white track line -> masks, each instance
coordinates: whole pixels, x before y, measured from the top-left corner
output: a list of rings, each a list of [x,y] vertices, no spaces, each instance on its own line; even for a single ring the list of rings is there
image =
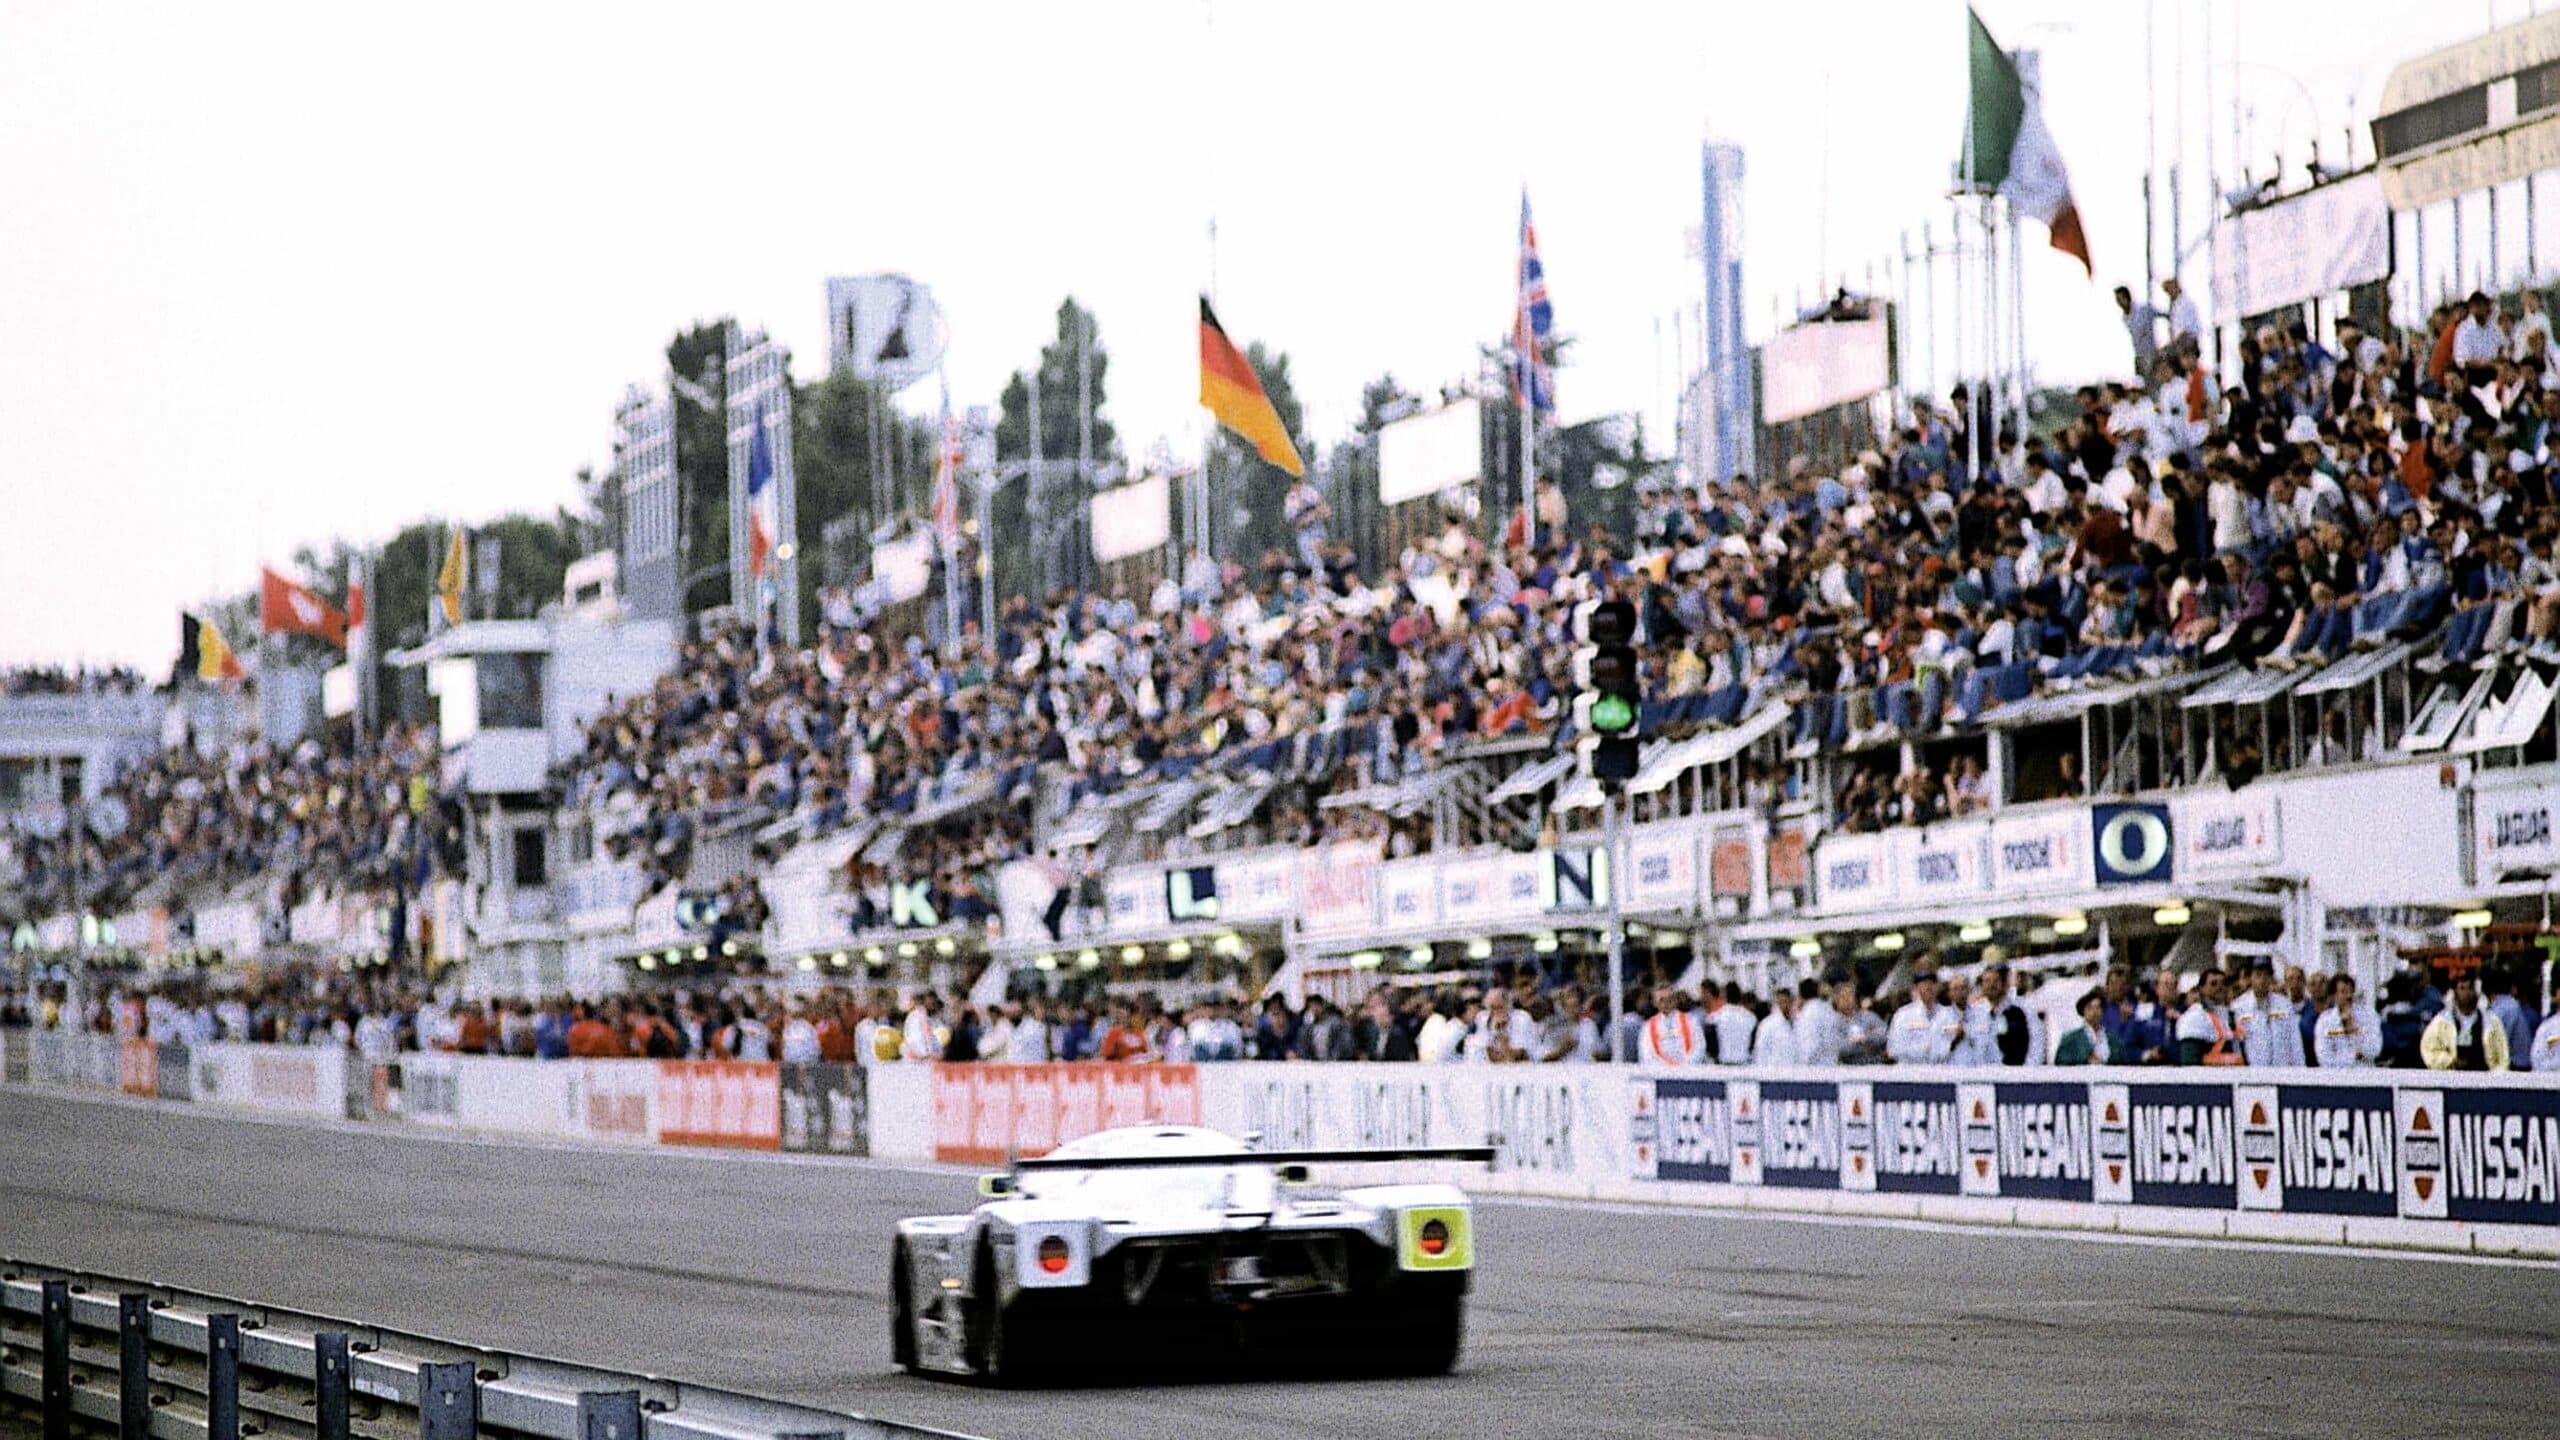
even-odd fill
[[[1630,1202],[1478,1193],[1474,1203],[1487,1206],[1569,1210],[1631,1216],[1686,1215],[1714,1219],[2018,1239],[2037,1237],[2093,1244],[2514,1268],[2560,1271],[2560,1260],[2385,1247],[2127,1232],[1731,1207],[1681,1202]],[[846,1167],[925,1176],[958,1176],[980,1173],[983,1167],[878,1158],[740,1150],[636,1145],[567,1138],[532,1137],[365,1121],[318,1115],[286,1115],[86,1090],[27,1085],[0,1088],[0,1096],[19,1091],[51,1099],[110,1105],[228,1122],[331,1131],[390,1140],[474,1147],[605,1154],[684,1165],[715,1161],[725,1166],[740,1162],[828,1168]]]

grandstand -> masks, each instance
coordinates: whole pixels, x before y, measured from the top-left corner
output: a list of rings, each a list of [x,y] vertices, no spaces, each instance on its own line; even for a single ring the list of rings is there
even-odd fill
[[[830,603],[813,644],[790,649],[723,615],[642,621],[571,595],[543,620],[468,620],[394,660],[425,672],[437,726],[271,740],[197,691],[152,692],[131,675],[20,674],[0,698],[0,869],[19,967],[379,960],[468,996],[594,995],[759,979],[786,990],[855,984],[954,991],[1335,998],[1470,975],[1586,979],[1613,904],[1626,915],[1635,977],[1768,991],[1843,972],[1889,988],[1923,952],[1962,964],[1996,952],[2032,976],[2253,955],[2378,986],[2414,947],[2479,953],[2492,935],[2541,933],[2555,863],[2548,816],[2560,793],[2560,510],[2553,493],[2560,379],[2539,297],[2524,292],[2313,334],[2302,306],[2236,324],[2215,357],[2190,333],[2148,353],[2149,373],[2083,388],[2033,435],[1986,435],[1979,416],[1902,394],[1846,466],[1691,485],[1647,475],[1615,524],[1571,524],[1560,496],[1526,534],[1509,516],[1400,512],[1317,557],[1156,567],[1151,590],[1011,599],[988,630],[907,634]],[[1612,855],[1566,732],[1570,613],[1595,598],[1637,605],[1646,701],[1626,848]]]

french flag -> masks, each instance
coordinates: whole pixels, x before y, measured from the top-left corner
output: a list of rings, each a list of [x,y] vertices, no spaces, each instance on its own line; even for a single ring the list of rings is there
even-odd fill
[[[751,437],[747,487],[750,575],[760,581],[767,576],[780,531],[770,417],[764,404],[757,405]]]

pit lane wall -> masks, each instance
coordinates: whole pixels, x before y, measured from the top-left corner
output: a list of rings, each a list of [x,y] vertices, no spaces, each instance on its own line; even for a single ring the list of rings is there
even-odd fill
[[[327,1047],[184,1046],[60,1032],[0,1031],[0,1081],[102,1090],[299,1116],[636,1145],[711,1146],[991,1165],[1118,1124],[1197,1123],[1294,1149],[1491,1143],[1495,1167],[1435,1167],[1476,1191],[1573,1199],[1685,1203],[1834,1214],[2560,1257],[2560,1086],[2547,1077],[2366,1072],[1908,1068],[1759,1070],[1225,1063],[1210,1065],[805,1065],[413,1055],[379,1066]]]
[[[446,1054],[409,1054],[379,1065],[333,1047],[226,1044],[191,1046],[77,1032],[0,1030],[0,1081],[95,1090],[296,1116],[325,1117],[535,1138],[850,1155],[868,1151],[865,1071],[854,1065],[640,1060],[544,1061]]]
[[[1451,1169],[1450,1177],[1478,1191],[1608,1201],[1648,1201],[1983,1223],[2560,1257],[2560,1085],[2534,1079],[2407,1072],[2222,1072],[2053,1068],[1999,1072],[1946,1068],[1728,1070],[1237,1063],[1201,1066],[891,1066],[872,1071],[873,1155],[982,1164],[1110,1124],[1191,1120],[1283,1148],[1349,1148],[1492,1143],[1501,1157],[1491,1171]],[[1102,1075],[1078,1098],[1038,1072]]]

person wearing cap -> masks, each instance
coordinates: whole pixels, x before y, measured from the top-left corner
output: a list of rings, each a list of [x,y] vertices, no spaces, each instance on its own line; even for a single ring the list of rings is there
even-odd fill
[[[1940,1004],[1940,979],[1933,959],[1914,969],[1912,998],[1896,1011],[1889,1030],[1887,1047],[1890,1058],[1900,1064],[1947,1064],[1963,1033],[1963,1016],[1951,1007]]]

